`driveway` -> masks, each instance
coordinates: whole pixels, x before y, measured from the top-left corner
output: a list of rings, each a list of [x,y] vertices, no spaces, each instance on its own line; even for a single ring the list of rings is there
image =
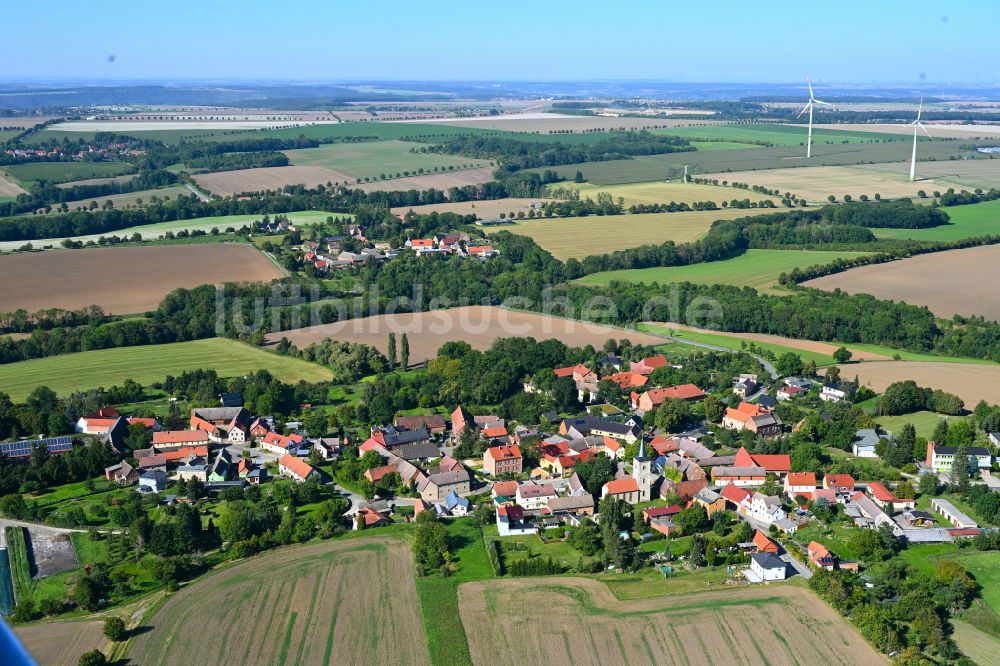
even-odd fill
[[[808,581],[813,576],[813,572],[803,563],[786,551],[785,553],[779,556],[781,560],[792,566],[803,579]]]

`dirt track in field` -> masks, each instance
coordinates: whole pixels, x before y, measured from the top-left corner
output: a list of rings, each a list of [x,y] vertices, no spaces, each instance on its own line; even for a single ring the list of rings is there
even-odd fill
[[[267,335],[268,343],[276,343],[285,336],[300,349],[328,338],[340,341],[373,345],[385,354],[387,350],[389,332],[396,333],[398,343],[402,333],[407,333],[411,363],[436,358],[438,349],[447,341],[464,341],[479,350],[487,349],[497,338],[516,337],[532,337],[538,340],[556,338],[569,345],[582,346],[589,344],[599,349],[609,338],[620,339],[626,338],[640,344],[657,345],[666,342],[663,338],[639,332],[531,313],[488,306],[468,306],[409,314],[383,315],[351,320]]]
[[[423,665],[430,662],[408,546],[402,540],[373,538],[320,542],[304,546],[285,548],[241,562],[190,585],[169,599],[150,620],[151,630],[137,637],[129,650],[130,662],[148,666],[208,664],[272,665],[368,664]]]
[[[220,196],[225,197],[247,192],[256,192],[266,190],[278,190],[287,185],[302,185],[311,188],[328,183],[354,183],[355,179],[327,168],[315,166],[285,166],[245,169],[195,175],[191,176],[200,187]]]
[[[99,304],[107,313],[124,314],[144,312],[154,309],[167,294],[177,288],[229,282],[269,281],[283,276],[281,271],[250,244],[220,244],[95,248],[2,255],[0,261],[0,311],[9,312],[22,308],[30,312],[53,307],[74,309]]]
[[[912,379],[920,386],[938,389],[958,395],[970,410],[980,399],[995,404],[998,400],[998,387],[1000,383],[1000,364],[988,364],[937,362],[906,362],[882,361],[840,365],[841,375],[851,380],[856,374],[861,384],[881,393],[890,383]]]
[[[76,666],[82,654],[94,649],[104,650],[109,643],[102,633],[103,621],[76,621],[62,620],[51,622],[42,622],[27,626],[15,628],[15,633],[29,651],[38,664],[45,666]]]
[[[602,666],[606,664],[764,664],[773,666],[799,664],[887,664],[842,617],[806,590],[782,586],[758,587],[650,598],[638,601],[619,602],[599,581],[572,578],[470,582],[459,587],[459,605],[474,665],[483,666],[536,663]]]
[[[950,318],[956,314],[968,316],[980,315],[992,320],[1000,320],[1000,300],[996,294],[996,286],[1000,279],[1000,245],[991,245],[927,254],[897,261],[855,268],[805,282],[804,286],[827,290],[840,289],[852,294],[865,293],[881,298],[925,306],[940,317]]]
[[[414,176],[375,182],[358,184],[356,187],[365,191],[405,191],[413,189],[420,191],[432,188],[442,190],[446,190],[452,187],[460,187],[493,181],[494,167],[481,167],[442,173]]]
[[[668,322],[652,322],[658,325],[669,327],[673,329],[731,337],[738,340],[749,340],[764,343],[776,344],[795,349],[829,355],[833,354],[840,346],[827,343],[807,340],[794,339],[776,335],[749,333],[737,333],[717,331]],[[875,360],[879,361],[886,360],[891,360],[889,356],[861,350],[847,346],[846,348],[851,351],[853,360]]]

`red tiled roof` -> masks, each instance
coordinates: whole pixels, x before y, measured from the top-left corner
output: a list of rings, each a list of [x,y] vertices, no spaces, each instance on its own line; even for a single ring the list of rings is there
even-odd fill
[[[787,475],[787,485],[792,486],[805,486],[816,487],[816,480],[815,473],[811,472],[794,472]]]
[[[504,446],[499,446],[491,447],[486,451],[495,461],[519,459],[522,457],[518,445],[506,445]]]
[[[898,502],[900,500],[880,482],[868,482],[868,489],[874,498],[883,502]]]
[[[639,388],[648,383],[649,378],[639,373],[629,371],[627,372],[621,372],[606,376],[604,379],[614,382],[619,385],[622,389]]]
[[[508,435],[508,432],[505,426],[500,425],[500,426],[489,427],[482,430],[482,435],[488,438],[493,438],[504,437]]]
[[[790,472],[790,456],[786,454],[751,454],[742,446],[735,456],[734,464],[738,467],[749,467],[753,466],[760,467],[769,472]]]
[[[592,371],[584,365],[578,363],[577,365],[554,369],[554,373],[556,377],[571,377],[575,374],[587,375]]]
[[[156,425],[156,418],[138,417],[128,417],[128,422],[130,425],[134,424],[139,423],[149,428],[154,428]]]
[[[828,487],[843,488],[853,488],[855,485],[855,479],[849,474],[827,474],[823,483]]]
[[[604,487],[607,489],[608,494],[622,494],[636,492],[639,490],[637,480],[631,477],[626,477],[626,478],[614,480],[606,482]]]
[[[523,508],[517,505],[504,505],[497,508],[498,515],[507,517],[511,521],[518,521],[522,520],[524,516],[524,512]]]
[[[777,553],[779,549],[777,544],[761,531],[757,530],[752,540],[759,552]]]
[[[663,507],[649,507],[643,510],[643,515],[649,518],[656,518],[675,515],[681,511],[680,505],[674,504],[674,505]]]
[[[494,484],[492,488],[492,494],[496,497],[512,497],[517,493],[518,481],[502,481]]]
[[[200,430],[182,430],[180,431],[162,431],[153,433],[152,442],[154,445],[159,444],[166,444],[192,442],[208,442],[208,434]]]
[[[731,483],[724,487],[720,494],[727,500],[735,504],[739,504],[752,494],[748,491],[738,487]]]
[[[287,469],[293,474],[298,477],[304,479],[315,470],[313,467],[301,459],[289,454],[285,454],[279,461],[279,465]]]
[[[156,454],[161,457],[166,462],[175,462],[186,458],[190,456],[200,456],[204,457],[208,455],[208,448],[205,444],[201,446],[184,447],[171,451],[167,451]]]

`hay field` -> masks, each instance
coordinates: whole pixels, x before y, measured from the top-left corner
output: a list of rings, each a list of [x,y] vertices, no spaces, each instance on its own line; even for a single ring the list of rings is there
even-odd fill
[[[137,637],[129,650],[129,659],[144,666],[157,666],[220,663],[247,664],[380,664],[421,665],[430,663],[412,571],[409,548],[404,542],[390,539],[368,538],[325,542],[281,549],[240,563],[210,575],[178,592],[159,609],[151,620],[152,630]]]
[[[752,249],[739,256],[729,259],[683,266],[617,270],[596,273],[580,278],[577,282],[587,285],[603,286],[615,281],[650,283],[690,282],[698,284],[726,284],[751,287],[758,290],[768,290],[776,284],[781,273],[786,273],[797,267],[802,268],[827,263],[838,257],[859,256],[867,253],[852,252]]]
[[[167,294],[177,288],[227,282],[269,281],[284,275],[274,264],[249,244],[225,244],[115,247],[6,255],[0,257],[0,311],[8,312],[23,308],[30,312],[53,307],[72,309],[98,304],[107,312],[118,315],[153,310]]]
[[[116,208],[137,207],[137,199],[142,199],[144,205],[149,203],[151,197],[175,199],[180,195],[191,196],[191,191],[180,185],[106,196],[97,198],[79,200],[65,203],[71,211],[79,207],[88,207],[92,201],[101,208],[109,199]]]
[[[621,664],[758,664],[771,666],[798,664],[885,664],[888,660],[873,650],[845,619],[806,590],[785,586],[758,587],[621,602],[599,581],[575,578],[489,581],[463,584],[459,589],[459,605],[468,636],[472,660],[477,666],[537,663],[588,665]]]
[[[949,187],[962,188],[980,188],[987,189],[1000,186],[1000,159],[977,157],[976,159],[956,160],[941,160],[918,162],[916,169],[916,180],[915,185],[927,192],[928,196],[935,190],[946,191]],[[909,162],[861,165],[857,167],[869,173],[875,172],[883,176],[909,178]],[[918,159],[921,151],[923,143],[918,149]]]
[[[0,365],[0,386],[16,401],[22,400],[39,386],[47,386],[61,395],[100,386],[109,387],[130,378],[144,385],[163,380],[168,375],[177,375],[185,371],[212,368],[221,376],[239,376],[264,368],[280,380],[294,384],[301,379],[312,382],[331,380],[333,376],[328,368],[302,360],[280,355],[224,338],[211,338],[186,342],[106,349],[60,355]]]
[[[368,183],[356,184],[357,189],[367,191],[398,191],[435,189],[446,190],[452,187],[461,187],[493,181],[493,167],[482,167],[478,168],[464,169],[451,172],[421,175]]]
[[[15,627],[14,632],[28,650],[37,663],[44,666],[76,666],[82,654],[93,649],[105,650],[109,642],[103,635],[103,622],[94,620],[87,621],[75,620],[56,620],[35,623],[28,625]]]
[[[0,196],[5,197],[15,197],[21,194],[25,194],[28,192],[24,188],[8,176],[2,171],[0,171]]]
[[[440,213],[449,212],[464,215],[472,214],[476,215],[481,219],[496,219],[502,213],[508,216],[512,213],[524,212],[527,216],[531,203],[543,203],[551,199],[511,198],[504,199],[430,204],[409,207],[403,206],[390,209],[394,215],[404,215],[411,210],[418,214]]]
[[[954,184],[927,180],[910,183],[908,179],[908,163],[897,163],[902,171],[897,172],[870,169],[863,166],[821,166],[714,173],[704,177],[748,183],[795,194],[813,205],[826,204],[828,195],[832,195],[842,202],[844,195],[850,195],[856,200],[863,194],[872,197],[878,192],[884,199],[916,197],[920,189],[931,191],[938,189],[945,190]]]
[[[690,183],[657,181],[651,182],[611,185],[596,185],[591,183],[558,185],[563,187],[577,190],[580,194],[581,199],[588,197],[596,200],[598,192],[606,192],[616,199],[620,197],[624,199],[625,206],[674,202],[687,203],[713,201],[720,205],[722,201],[729,201],[733,199],[746,199],[757,202],[769,199],[776,203],[780,203],[780,197],[763,195],[756,192],[719,186]]]
[[[720,209],[712,211],[692,211],[688,212],[555,218],[543,218],[531,220],[519,220],[515,225],[486,229],[487,233],[505,231],[528,236],[560,260],[605,254],[618,250],[651,244],[658,245],[670,240],[679,243],[695,240],[703,236],[716,220],[743,217],[753,213],[746,209]]]
[[[838,288],[849,293],[868,293],[880,298],[926,306],[938,316],[948,318],[958,314],[967,316],[980,315],[993,320],[1000,320],[1000,301],[997,297],[995,286],[1000,279],[1000,246],[993,245],[938,252],[875,265],[858,267],[805,282],[804,286],[827,290]]]
[[[302,185],[311,188],[328,183],[352,182],[356,179],[323,167],[313,166],[285,166],[256,168],[192,175],[199,187],[219,196],[226,197],[246,192],[254,192],[266,190],[278,190],[287,185]]]
[[[411,364],[435,358],[438,350],[446,341],[465,341],[478,350],[487,349],[496,339],[510,337],[532,337],[538,340],[555,338],[574,346],[592,345],[599,349],[607,339],[629,339],[638,344],[656,345],[664,343],[664,338],[635,331],[539,314],[490,306],[465,306],[425,312],[374,316],[270,334],[266,338],[268,343],[275,344],[285,336],[300,349],[326,338],[375,346],[385,354],[387,350],[389,333],[395,333],[398,339],[404,331],[408,336]]]
[[[412,149],[419,149],[429,144],[391,140],[389,141],[327,144],[318,147],[284,151],[293,165],[324,167],[352,178],[379,178],[382,174],[390,178],[397,173],[407,172],[416,175],[419,168],[428,173],[440,170],[489,166],[489,161],[457,155],[411,152]]]
[[[883,392],[888,385],[894,382],[909,380],[914,380],[918,385],[938,389],[958,395],[970,410],[980,399],[993,403],[997,401],[997,387],[1000,383],[1000,364],[971,364],[967,363],[874,361],[839,366],[844,377],[852,378],[857,375],[861,384],[868,386],[877,392]]]

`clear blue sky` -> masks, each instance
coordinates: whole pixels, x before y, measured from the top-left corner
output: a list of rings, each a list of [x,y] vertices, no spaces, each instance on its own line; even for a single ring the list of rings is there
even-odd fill
[[[828,82],[995,82],[1000,45],[995,35],[1000,22],[1000,3],[987,1],[935,2],[834,1],[762,2],[719,0],[715,2],[550,0],[451,1],[333,0],[324,2],[203,0],[127,1],[38,0],[4,3],[0,59],[0,80],[92,78],[97,79],[526,80],[650,79],[681,81],[799,81],[806,75]]]

